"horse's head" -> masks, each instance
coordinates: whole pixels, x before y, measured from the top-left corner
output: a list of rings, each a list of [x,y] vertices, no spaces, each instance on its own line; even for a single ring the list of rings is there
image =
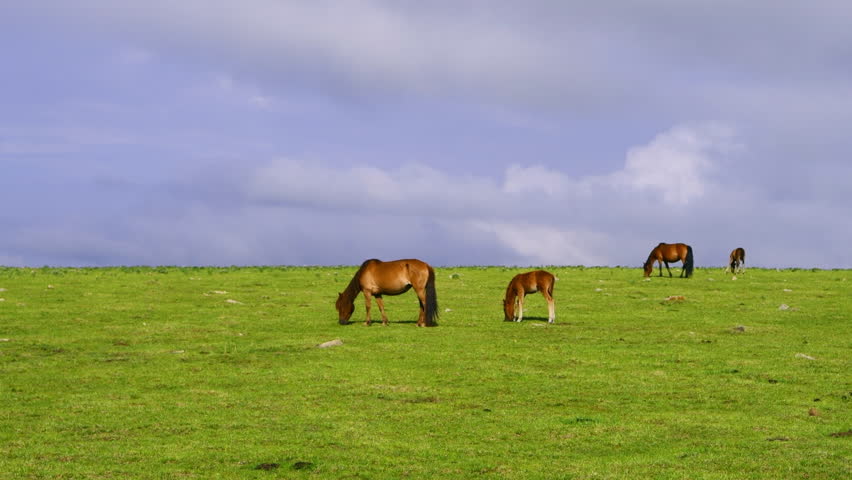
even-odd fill
[[[649,277],[650,277],[653,271],[653,264],[654,264],[653,260],[648,259],[650,260],[646,262],[643,267],[644,271],[644,277],[648,278]]]
[[[344,299],[343,294],[339,292],[338,298],[336,302],[336,308],[338,312],[339,316],[339,323],[342,325],[348,324],[351,317],[354,311],[354,301]]]
[[[514,321],[514,304],[515,304],[514,300],[511,301],[507,299],[503,299],[504,321]]]

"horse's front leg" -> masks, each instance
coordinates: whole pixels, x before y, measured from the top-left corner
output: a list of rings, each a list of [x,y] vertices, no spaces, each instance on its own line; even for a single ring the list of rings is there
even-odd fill
[[[658,262],[659,270],[659,276],[662,277],[663,275],[662,269],[663,265],[663,263],[660,259]]]
[[[673,276],[670,269],[669,264],[666,260],[665,263],[664,261],[668,274],[669,272],[670,279]],[[662,270],[661,272],[661,277],[662,275]]]
[[[372,296],[369,291],[364,291],[363,293],[365,301],[366,315],[365,325],[370,327],[371,323],[371,302]]]
[[[383,297],[380,295],[376,295],[375,297],[377,305],[378,305],[381,313],[382,320],[382,324],[386,326],[388,323],[388,318],[386,314],[383,302]]]

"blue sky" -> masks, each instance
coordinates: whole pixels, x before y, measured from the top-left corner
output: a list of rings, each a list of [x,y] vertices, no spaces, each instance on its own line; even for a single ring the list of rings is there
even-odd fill
[[[417,257],[436,265],[639,265],[659,241],[691,243],[699,266],[722,265],[733,247],[744,246],[750,266],[852,268],[852,138],[847,130],[852,123],[852,7],[846,2],[623,1],[583,2],[559,1],[202,1],[10,0],[0,5],[0,222],[0,264],[18,266],[359,264],[363,259]]]

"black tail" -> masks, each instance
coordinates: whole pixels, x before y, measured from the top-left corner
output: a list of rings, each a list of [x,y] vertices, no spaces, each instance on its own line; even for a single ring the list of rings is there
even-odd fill
[[[439,318],[437,296],[435,286],[435,273],[430,265],[425,291],[426,290],[425,318],[427,327],[437,326],[437,319]]]
[[[684,262],[684,269],[686,273],[687,278],[691,277],[693,273],[694,265],[693,250],[691,246],[687,245],[687,253],[686,258]]]

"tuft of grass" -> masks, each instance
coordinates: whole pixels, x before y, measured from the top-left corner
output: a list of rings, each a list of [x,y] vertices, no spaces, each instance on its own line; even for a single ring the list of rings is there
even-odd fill
[[[338,325],[333,301],[358,267],[149,267],[0,269],[0,426],[0,478],[377,478],[795,478],[826,479],[847,477],[852,472],[850,354],[848,270],[750,269],[734,282],[719,269],[698,269],[690,280],[653,277],[645,282],[638,268],[546,267],[560,279],[555,285],[556,324],[547,324],[547,305],[538,294],[527,298],[524,323],[503,322],[502,295],[510,278],[525,269],[501,267],[456,267],[437,270],[437,289],[442,315],[438,329],[416,329],[417,301],[413,294],[384,298],[391,325]],[[316,345],[339,337],[343,344],[319,350]],[[363,300],[359,296],[354,322],[364,318]]]

